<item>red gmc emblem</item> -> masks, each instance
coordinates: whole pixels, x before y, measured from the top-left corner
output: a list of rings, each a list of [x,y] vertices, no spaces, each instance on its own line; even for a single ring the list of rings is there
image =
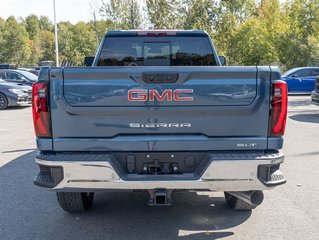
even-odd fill
[[[193,101],[193,96],[185,96],[185,94],[191,94],[193,93],[193,89],[178,89],[174,90],[170,89],[166,89],[161,93],[156,90],[150,90],[139,89],[135,90],[129,90],[128,93],[128,100],[131,101],[165,101],[163,100],[170,101]]]

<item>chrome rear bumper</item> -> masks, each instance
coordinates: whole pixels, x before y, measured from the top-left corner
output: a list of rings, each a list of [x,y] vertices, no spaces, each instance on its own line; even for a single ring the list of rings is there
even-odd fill
[[[175,180],[173,175],[167,180],[165,175],[157,175],[155,180],[151,175],[144,175],[143,179],[139,176],[138,180],[134,180],[134,177],[126,181],[121,175],[113,166],[111,157],[107,160],[99,161],[94,158],[87,161],[76,161],[76,155],[70,156],[64,161],[55,161],[54,156],[49,159],[44,159],[36,158],[36,163],[45,170],[37,175],[35,179],[35,184],[57,191],[92,191],[112,189],[117,190],[135,190],[158,189],[180,189],[199,190],[222,191],[239,191],[262,190],[269,189],[286,182],[286,181],[279,169],[279,165],[284,162],[284,157],[282,153],[278,152],[269,154],[209,154],[210,162],[208,166],[199,179],[193,180],[184,179],[179,176]],[[272,173],[273,175],[266,176],[273,166],[277,167]],[[49,173],[51,176],[51,185],[45,183],[50,179]],[[55,175],[61,175],[60,179]]]

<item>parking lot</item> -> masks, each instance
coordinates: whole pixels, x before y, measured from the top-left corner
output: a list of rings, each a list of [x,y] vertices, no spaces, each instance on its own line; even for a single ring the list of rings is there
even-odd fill
[[[0,239],[131,239],[319,239],[319,114],[319,107],[311,104],[310,96],[289,96],[289,104],[288,121],[286,130],[284,150],[286,156],[285,164],[281,167],[288,180],[286,184],[271,191],[265,192],[265,199],[262,205],[250,212],[234,212],[226,206],[222,193],[195,192],[183,193],[177,193],[173,195],[174,206],[168,207],[151,207],[147,206],[148,195],[144,193],[97,193],[93,208],[84,214],[70,214],[62,211],[59,207],[54,193],[37,187],[33,185],[33,178],[37,171],[34,161],[35,148],[31,112],[31,108],[13,108],[0,112]]]

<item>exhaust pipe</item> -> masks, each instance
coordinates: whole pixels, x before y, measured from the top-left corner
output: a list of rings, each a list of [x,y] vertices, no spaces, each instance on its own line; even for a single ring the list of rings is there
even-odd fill
[[[263,192],[261,191],[244,191],[240,192],[227,192],[230,194],[242,200],[255,207],[256,207],[262,203],[264,198]]]

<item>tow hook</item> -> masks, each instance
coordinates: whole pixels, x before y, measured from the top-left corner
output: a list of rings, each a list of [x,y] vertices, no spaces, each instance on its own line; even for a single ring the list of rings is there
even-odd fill
[[[153,190],[148,190],[148,191],[150,195],[150,199],[148,203],[149,206],[168,206],[172,205],[171,194],[173,191],[174,190],[159,189],[155,189]]]

